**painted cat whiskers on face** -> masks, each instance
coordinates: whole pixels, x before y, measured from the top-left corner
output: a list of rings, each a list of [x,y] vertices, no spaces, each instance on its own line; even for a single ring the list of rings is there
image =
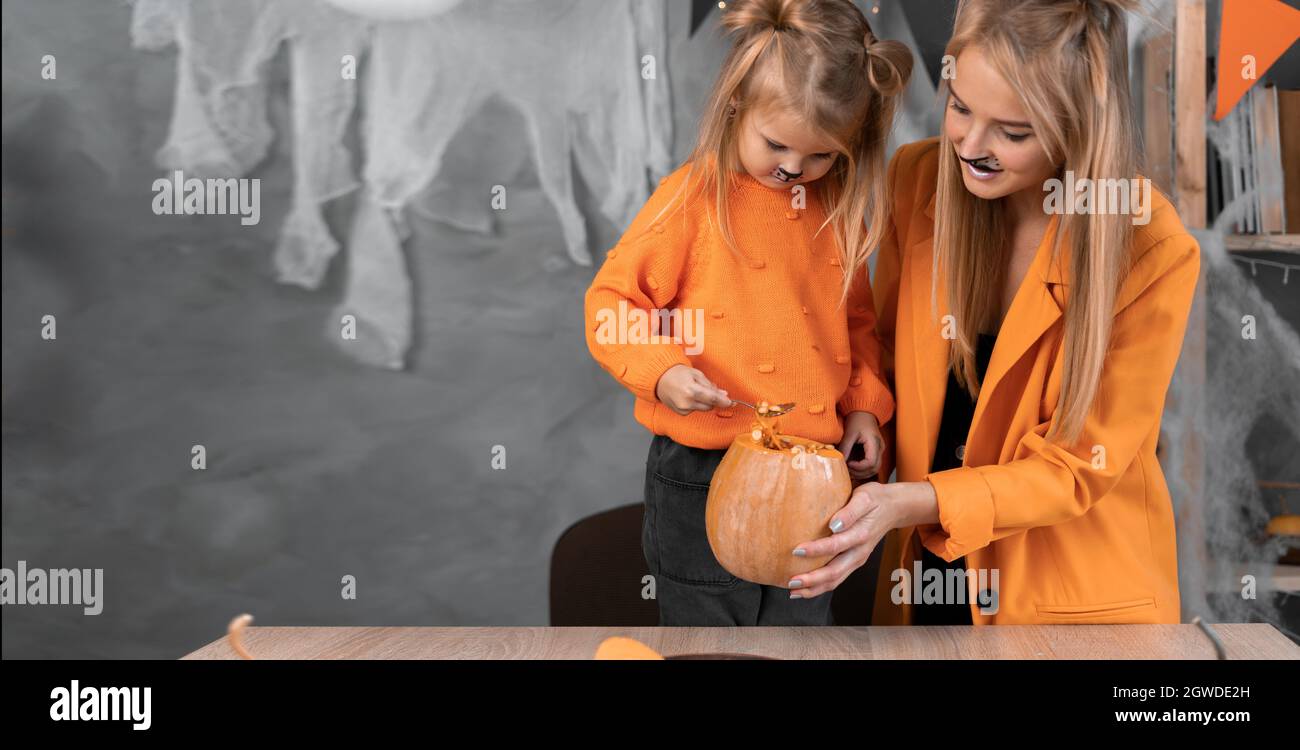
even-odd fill
[[[967,164],[972,175],[979,179],[990,179],[1002,172],[1001,163],[995,156],[990,155],[968,159],[964,157],[958,156],[958,159]]]
[[[785,182],[793,182],[803,176],[804,172],[803,170],[796,172],[791,172],[787,170],[782,166],[779,166],[770,174],[775,178]]]
[[[976,167],[988,171],[1000,171],[1001,167],[999,160],[994,156],[983,156],[970,159],[958,157],[963,161]]]

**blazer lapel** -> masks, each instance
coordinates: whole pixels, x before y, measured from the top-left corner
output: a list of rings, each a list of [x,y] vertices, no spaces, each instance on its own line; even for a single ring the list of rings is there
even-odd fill
[[[972,433],[998,386],[1009,371],[1056,321],[1063,316],[1065,283],[1060,259],[1053,259],[1052,249],[1060,217],[1054,215],[1001,326],[981,388],[972,423]]]
[[[932,197],[924,212],[930,221],[920,223],[924,228],[917,240],[910,242],[906,258],[909,265],[906,276],[910,287],[910,323],[911,339],[915,356],[915,370],[921,425],[924,434],[920,436],[926,449],[924,466],[907,468],[922,475],[928,472],[932,463],[942,415],[947,382],[950,341],[943,336],[944,316],[948,315],[946,288],[942,278],[937,279],[934,301],[936,306],[932,308],[933,248],[933,221],[936,197]]]

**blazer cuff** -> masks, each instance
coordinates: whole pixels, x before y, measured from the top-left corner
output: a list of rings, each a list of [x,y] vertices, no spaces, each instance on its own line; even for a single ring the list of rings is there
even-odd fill
[[[982,474],[974,467],[961,467],[927,474],[926,480],[930,482],[936,493],[940,520],[938,529],[932,525],[920,528],[922,542],[933,553],[950,562],[972,551],[987,546],[993,539],[994,507],[991,489]]]

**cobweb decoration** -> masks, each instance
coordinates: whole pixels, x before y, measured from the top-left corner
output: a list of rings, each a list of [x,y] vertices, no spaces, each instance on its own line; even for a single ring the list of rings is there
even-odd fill
[[[1281,549],[1262,535],[1270,516],[1246,445],[1259,421],[1273,415],[1281,418],[1271,422],[1288,431],[1291,442],[1300,443],[1300,335],[1282,318],[1226,250],[1221,228],[1195,232],[1201,247],[1205,285],[1206,369],[1201,378],[1180,365],[1171,385],[1170,404],[1161,427],[1168,446],[1181,446],[1189,429],[1201,436],[1203,466],[1190,466],[1188,457],[1172,451],[1162,459],[1174,498],[1178,521],[1179,580],[1185,620],[1196,614],[1218,622],[1265,621],[1284,627],[1272,595],[1272,579]],[[1241,598],[1242,574],[1254,575],[1258,585],[1257,599]],[[1243,337],[1243,316],[1254,316],[1256,339]],[[1204,491],[1197,497],[1187,480],[1190,471],[1199,479]],[[1211,597],[1214,592],[1227,592],[1229,596]]]
[[[1167,446],[1181,446],[1189,433],[1201,436],[1202,466],[1191,465],[1196,459],[1171,451],[1163,460],[1178,514],[1179,579],[1185,620],[1196,614],[1220,622],[1264,621],[1286,630],[1272,593],[1276,561],[1283,550],[1262,533],[1271,517],[1246,446],[1257,424],[1266,419],[1287,432],[1292,443],[1300,443],[1300,335],[1283,319],[1225,247],[1225,237],[1250,208],[1251,192],[1243,192],[1223,209],[1211,229],[1194,232],[1201,247],[1205,300],[1203,313],[1206,336],[1204,373],[1182,360],[1172,382],[1168,409],[1162,425]],[[1237,145],[1236,131],[1247,108],[1238,108],[1219,123],[1207,123],[1207,136],[1218,148],[1227,168],[1241,166],[1247,157]],[[1244,574],[1254,575],[1258,588],[1255,600],[1240,597]],[[1247,316],[1254,317],[1254,339],[1243,334]],[[1204,488],[1198,498],[1189,477]]]
[[[1275,564],[1282,550],[1263,536],[1270,514],[1247,449],[1249,438],[1260,422],[1276,415],[1293,442],[1300,442],[1300,337],[1260,292],[1225,246],[1225,237],[1246,209],[1247,194],[1225,208],[1209,230],[1192,230],[1201,248],[1203,298],[1196,301],[1191,314],[1183,354],[1171,383],[1162,424],[1160,461],[1173,498],[1176,517],[1179,584],[1183,622],[1199,616],[1210,622],[1264,621],[1286,630],[1272,593]],[[1144,0],[1145,11],[1129,17],[1129,59],[1140,61],[1144,44],[1154,36],[1172,32],[1174,9],[1172,0]],[[1241,165],[1246,155],[1233,147],[1242,107],[1220,123],[1207,122],[1207,137],[1216,144],[1228,165]],[[1243,599],[1242,575],[1254,575],[1258,586],[1256,599]],[[1257,339],[1242,337],[1244,315],[1255,317]],[[1198,325],[1205,329],[1204,348],[1192,345]],[[1209,92],[1207,112],[1213,110],[1215,91]],[[1188,455],[1186,448],[1198,445],[1199,455]]]
[[[265,158],[274,135],[268,120],[268,65],[282,43],[288,45],[293,119],[293,200],[273,255],[278,281],[318,289],[338,248],[321,212],[325,201],[362,188],[348,243],[349,263],[344,298],[331,317],[331,337],[337,341],[337,323],[345,313],[356,316],[360,337],[376,335],[378,347],[345,347],[346,352],[369,364],[401,370],[412,339],[413,299],[401,244],[409,232],[401,214],[424,189],[449,189],[438,184],[447,145],[491,98],[498,97],[521,114],[542,191],[556,210],[569,257],[576,265],[591,265],[584,217],[576,202],[574,166],[600,202],[599,211],[619,228],[628,225],[649,196],[651,185],[671,170],[672,114],[667,72],[666,10],[662,0],[475,0],[432,18],[396,23],[363,20],[320,0],[134,0],[132,34],[135,47],[154,51],[174,45],[178,51],[176,93],[168,138],[156,155],[157,166],[199,176],[231,177],[246,174]],[[364,87],[361,134],[364,168],[359,180],[343,140],[359,96],[358,87]],[[442,216],[458,226],[482,228],[490,193],[475,205],[463,200],[440,208]],[[340,75],[344,54],[361,61],[357,81]],[[654,78],[642,77],[646,55],[654,56]]]

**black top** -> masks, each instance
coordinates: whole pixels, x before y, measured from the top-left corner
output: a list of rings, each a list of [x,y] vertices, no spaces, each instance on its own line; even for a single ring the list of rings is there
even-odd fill
[[[957,382],[955,374],[950,371],[945,397],[942,417],[931,472],[937,472],[962,466],[966,441],[976,404],[966,389]],[[913,600],[913,625],[972,625],[969,596],[967,601],[963,603],[924,604]],[[934,567],[946,581],[949,569],[959,571],[965,581],[964,556],[950,563],[935,555],[922,545],[922,573]],[[982,384],[996,339],[996,335],[980,333],[977,346],[976,359],[977,371]],[[913,593],[918,589],[913,582]],[[925,588],[922,580],[920,588]]]

